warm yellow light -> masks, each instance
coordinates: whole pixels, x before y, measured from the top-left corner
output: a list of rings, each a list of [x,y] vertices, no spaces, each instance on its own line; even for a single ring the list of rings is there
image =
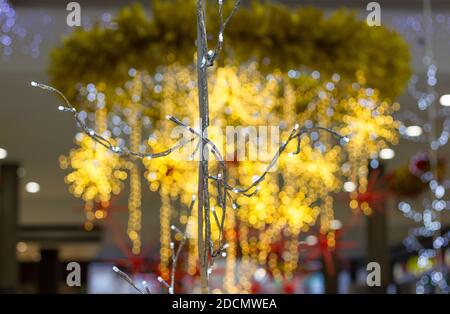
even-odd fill
[[[111,152],[101,145],[97,144],[90,138],[87,135],[81,134],[76,137],[76,141],[80,148],[71,150],[69,157],[60,156],[60,164],[63,169],[69,167],[73,170],[65,178],[66,183],[70,185],[70,191],[77,197],[81,197],[86,201],[90,201],[94,200],[98,202],[109,200],[112,194],[118,194],[123,186],[122,182],[126,177],[126,173],[122,172],[123,163],[119,157]],[[97,124],[106,124],[106,112],[103,108],[96,112]]]
[[[334,218],[332,193],[343,189],[349,192],[364,191],[367,184],[368,160],[390,144],[396,144],[398,123],[392,117],[392,112],[399,109],[398,105],[380,100],[378,91],[360,87],[347,89],[336,84],[333,90],[326,89],[320,80],[303,77],[297,81],[288,79],[277,71],[267,76],[260,73],[254,64],[246,68],[224,66],[211,73],[209,87],[211,125],[207,134],[225,156],[238,156],[218,131],[228,126],[286,125],[286,129],[281,129],[280,139],[286,138],[294,125],[304,126],[308,123],[332,128],[349,137],[351,142],[341,148],[333,137],[320,132],[302,138],[299,155],[282,154],[274,173],[269,173],[261,184],[259,192],[251,198],[233,194],[239,207],[236,211],[242,241],[238,244],[242,253],[243,275],[239,283],[233,284],[229,272],[227,291],[248,291],[254,263],[267,263],[278,264],[276,257],[270,255],[270,245],[261,245],[275,240],[281,232],[289,232],[292,244],[300,232],[304,232],[320,218],[320,231],[331,235],[340,226]],[[159,191],[166,204],[161,208],[161,271],[166,274],[170,253],[168,249],[171,201],[179,198],[186,207],[190,203],[191,195],[197,192],[197,161],[188,161],[195,146],[195,142],[185,149],[164,158],[144,160],[146,171],[145,176],[152,191]],[[151,84],[159,85],[157,98],[161,99],[153,132],[148,142],[150,151],[161,151],[173,145],[177,139],[169,136],[174,126],[164,116],[175,115],[189,125],[196,127],[197,112],[192,110],[198,106],[198,96],[194,78],[196,73],[187,68],[170,66],[164,70],[162,81],[147,80],[148,90],[155,90]],[[254,176],[263,172],[274,151],[263,154],[267,161],[232,160],[227,162],[231,184],[246,186],[253,182]],[[282,269],[277,266],[273,269],[277,276],[290,275],[295,267],[296,248],[286,249],[288,259]],[[189,272],[194,274],[196,257],[195,246],[190,244],[189,263]],[[220,216],[221,212],[215,201],[216,192],[212,185],[211,206],[215,206]],[[195,222],[188,228],[193,244],[196,237]],[[218,239],[218,231],[213,222],[212,227],[213,241]],[[259,236],[256,240],[249,236],[248,230],[257,230]],[[357,200],[351,200],[350,207],[355,210],[361,207]],[[296,143],[292,142],[288,147],[288,152],[296,151]],[[358,83],[364,84],[363,74],[358,73]],[[335,240],[330,236],[327,244],[333,248]],[[183,223],[190,223],[182,214],[178,220]],[[211,169],[215,169],[216,165],[212,157]],[[251,152],[251,146],[246,144],[247,153]],[[322,144],[317,146],[319,137]],[[347,167],[342,167],[344,160]]]

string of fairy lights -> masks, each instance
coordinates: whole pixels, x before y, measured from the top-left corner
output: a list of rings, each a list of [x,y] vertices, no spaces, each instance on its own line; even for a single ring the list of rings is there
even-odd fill
[[[177,146],[158,154],[146,154],[136,150],[139,145],[140,139],[140,129],[134,131],[131,138],[131,148],[121,148],[108,139],[106,135],[97,133],[94,129],[88,127],[80,118],[77,110],[60,91],[52,87],[34,82],[30,85],[54,92],[60,96],[65,102],[65,106],[60,106],[59,110],[72,113],[76,121],[86,135],[99,144],[103,146],[112,152],[117,154],[150,159],[165,156],[173,151]],[[212,142],[201,133],[186,125],[179,120],[171,116],[167,116],[167,119],[179,125],[184,127],[193,134],[197,136],[202,142],[210,145],[211,151],[214,155],[222,164],[222,173],[217,175],[218,187],[223,184],[223,190],[218,188],[218,203],[222,205],[222,213],[223,217],[220,224],[217,217],[213,209],[216,223],[219,225],[220,234],[224,233],[223,232],[227,193],[226,191],[227,185],[226,169],[224,161],[216,147]],[[220,30],[218,36],[218,45],[214,51],[208,51],[208,62],[207,66],[212,66],[215,59],[222,49],[223,35],[226,26],[237,10],[241,0],[237,0],[229,16],[223,21],[223,1],[219,0]],[[140,220],[136,221],[136,214],[140,214],[138,208],[141,204],[131,202],[130,215],[128,233],[133,243],[133,253],[139,253],[140,245],[140,241],[137,230],[140,231]],[[213,243],[206,243],[207,250],[211,255],[212,262],[217,255],[226,255],[225,252],[227,245],[222,244],[222,235],[219,238],[219,248],[215,251]],[[131,170],[131,174],[135,179],[131,184],[132,186],[131,197],[138,192],[133,190],[133,187],[140,190],[140,184],[135,180],[138,176],[138,172],[134,166]],[[169,288],[169,293],[173,293],[174,275],[173,273],[170,287],[161,276],[159,281]],[[199,15],[199,23],[205,23],[203,12],[203,3],[202,7],[197,9]],[[206,240],[210,239],[209,233],[210,231],[209,220],[206,216]],[[179,253],[173,256],[172,264],[175,266]],[[206,61],[204,56],[199,68],[206,67]],[[174,245],[171,242],[170,247],[173,252]],[[182,146],[189,141],[184,142],[178,146]],[[210,273],[210,266],[208,266],[208,276]],[[136,111],[136,105],[131,107]],[[129,282],[128,277],[122,276]],[[134,86],[139,89],[140,85]],[[232,191],[237,192],[235,187]],[[130,229],[130,222],[133,227]],[[132,119],[137,119],[135,115]],[[205,195],[208,199],[210,195]],[[113,269],[117,272],[117,268]],[[203,235],[199,234],[199,237]]]
[[[174,242],[170,242],[170,249],[172,253],[172,266],[170,280],[169,282],[165,280],[162,276],[158,276],[157,279],[159,283],[166,288],[169,294],[174,294],[175,288],[175,273],[177,268],[177,264],[183,248],[187,240],[187,225],[184,232],[174,225],[171,225],[171,230],[176,233],[175,238],[179,237],[179,243],[176,249]],[[150,287],[145,280],[142,284],[144,291],[138,287],[136,283],[125,273],[118,268],[114,266],[113,271],[115,272],[129,284],[138,292],[141,294],[152,294]],[[190,215],[195,204],[196,197],[193,195],[188,211],[188,215]]]
[[[430,0],[424,0],[422,24],[420,26],[424,36],[425,56],[422,61],[426,69],[426,91],[420,91],[417,86],[419,80],[417,76],[413,77],[409,89],[410,95],[416,99],[419,111],[427,113],[426,120],[412,112],[405,112],[402,116],[404,123],[413,123],[421,128],[426,134],[422,135],[417,132],[411,136],[411,131],[404,125],[399,131],[407,138],[418,138],[415,140],[429,144],[428,155],[429,169],[419,171],[411,169],[428,187],[428,193],[422,202],[423,210],[416,210],[409,201],[401,201],[398,205],[399,210],[408,218],[422,224],[410,230],[404,243],[409,252],[418,252],[417,267],[423,271],[416,285],[416,293],[421,294],[437,291],[444,293],[450,293],[450,288],[447,282],[448,270],[443,261],[445,249],[448,245],[450,240],[450,232],[443,232],[442,228],[441,217],[444,211],[450,209],[448,202],[445,198],[445,194],[450,187],[450,180],[444,180],[439,173],[439,155],[438,150],[447,144],[450,133],[450,117],[448,108],[440,109],[436,108],[438,96],[435,88],[438,82],[437,75],[437,66],[435,61],[433,45],[433,22]],[[442,125],[438,122],[443,119]],[[426,239],[430,239],[430,245]]]
[[[318,214],[322,213],[321,225],[324,232],[333,217],[332,198],[324,197],[330,191],[339,191],[339,175],[341,171],[339,163],[340,147],[336,146],[330,150],[326,145],[325,133],[321,137],[311,121],[315,119],[307,112],[327,111],[330,103],[335,103],[331,94],[327,97],[319,93],[322,96],[313,101],[300,122],[307,126],[303,128],[296,126],[286,135],[290,143],[283,142],[275,151],[275,156],[279,157],[279,168],[288,170],[283,172],[285,184],[281,185],[275,180],[272,174],[267,174],[268,163],[250,162],[237,162],[228,169],[231,179],[234,175],[244,185],[250,186],[258,179],[263,178],[253,189],[241,188],[244,192],[235,194],[234,201],[232,195],[236,184],[227,184],[227,194],[230,202],[229,206],[236,210],[239,220],[235,222],[239,230],[239,238],[250,237],[239,242],[238,250],[232,254],[243,254],[245,274],[240,279],[243,283],[230,288],[230,292],[247,290],[252,274],[258,263],[264,264],[266,260],[277,269],[279,264],[270,252],[270,245],[262,246],[257,243],[270,243],[279,232],[262,232],[260,236],[252,235],[255,227],[262,231],[264,226],[279,222],[277,230],[281,230],[286,226],[292,227],[291,238],[294,243],[299,231],[306,232],[308,226],[314,223]],[[170,273],[169,265],[171,253],[170,248],[170,198],[180,196],[183,203],[188,203],[192,194],[196,191],[195,181],[187,178],[195,178],[195,166],[190,162],[181,163],[169,152],[166,158],[144,158],[143,162],[147,170],[145,175],[152,191],[160,190],[163,202],[161,209],[161,277],[167,280]],[[176,111],[184,114],[182,109],[190,106],[174,107],[176,103],[192,104],[189,97],[168,87],[181,85],[168,83],[164,84],[161,93],[172,97],[163,97],[162,107],[167,111]],[[189,237],[188,273],[195,274],[196,268],[195,229],[192,217],[182,214],[179,222],[188,224],[193,236]],[[253,86],[255,77],[253,68],[249,77],[241,75],[237,76],[232,68],[226,67],[220,70],[228,79],[227,83],[234,82],[244,85]],[[167,135],[155,133],[149,137],[149,144],[153,150],[164,149]],[[167,129],[164,123],[177,123],[190,134],[195,134],[195,129],[174,118],[163,111],[161,116],[167,116],[161,127]],[[288,262],[289,266],[275,271],[280,279],[283,274],[281,269],[286,268],[285,275],[290,276],[295,265],[295,254],[291,253],[292,262]],[[355,95],[364,103],[364,99],[374,101],[374,93],[356,89]],[[189,71],[184,69],[177,73],[166,72],[163,77],[169,80],[184,79],[183,73]],[[229,111],[238,113],[246,118],[244,111],[234,111],[242,106],[240,95],[236,101],[231,101]],[[271,88],[266,91],[254,91],[248,90],[261,95],[261,99],[267,99],[272,94],[276,94]],[[299,159],[293,162],[294,155],[299,151],[298,134],[306,131],[310,135],[301,137]],[[236,257],[227,252],[227,269],[237,269],[232,264]],[[366,131],[366,137],[355,137],[361,145],[367,145],[371,134]],[[223,90],[219,89],[210,95],[212,100],[223,99]],[[286,108],[286,117],[294,110],[295,101],[291,100]],[[353,133],[365,132],[363,123],[353,127]],[[386,119],[379,119],[374,127],[387,127]],[[339,137],[347,149],[353,140],[348,142],[347,137]],[[196,144],[190,139],[175,145],[181,148],[189,143]],[[242,99],[255,99],[255,107],[260,100],[243,93]],[[283,203],[277,204],[272,195],[277,192]],[[216,106],[211,107],[212,113],[222,110],[218,101]],[[211,177],[211,183],[217,184],[219,175]],[[360,110],[348,111],[346,115],[360,114]],[[278,154],[283,147],[292,153],[286,154]],[[333,243],[333,232],[328,232],[330,245]],[[214,224],[212,230],[213,234],[221,234]],[[360,146],[352,145],[355,152],[362,151]],[[293,191],[292,186],[302,187],[298,193]],[[237,237],[226,238],[230,231],[224,236],[228,243]],[[129,151],[122,141],[121,149],[125,152]],[[190,82],[192,76],[186,75],[186,85]],[[313,204],[323,196],[325,202]],[[220,206],[215,208],[216,214],[221,215]],[[59,110],[74,112],[63,106]],[[221,202],[212,200],[212,205],[215,206]],[[194,105],[196,94],[190,96]],[[256,171],[262,171],[262,175],[254,176]],[[270,78],[268,82],[270,86],[275,81]],[[154,76],[158,76],[158,83],[162,82],[159,74]],[[258,193],[254,193],[258,186],[261,187]],[[232,84],[229,90],[237,90]],[[346,101],[341,100],[342,105],[347,106]],[[339,111],[339,107],[333,106],[334,110]],[[103,148],[111,146],[107,145],[98,145]],[[324,120],[320,124],[327,125]],[[169,148],[168,152],[176,151]],[[220,220],[213,216],[214,221]],[[89,128],[85,125],[80,128]],[[374,145],[374,149],[380,146]]]
[[[223,175],[226,171],[226,166],[225,161],[217,147],[210,139],[203,136],[195,129],[185,124],[175,117],[168,115],[167,120],[171,121],[178,125],[183,127],[191,133],[201,139],[207,142],[210,146],[210,150],[220,164],[220,172],[215,176],[209,178],[218,184],[218,204],[225,204],[228,194],[226,191],[222,196],[220,191],[228,190],[234,193],[243,195],[247,197],[251,197],[259,191],[260,187],[258,186],[264,179],[274,166],[291,141],[297,141],[297,150],[289,154],[299,154],[301,150],[300,148],[302,135],[318,130],[326,131],[338,137],[342,143],[349,143],[348,138],[339,134],[333,130],[321,127],[310,126],[309,128],[300,128],[297,123],[292,130],[287,140],[282,143],[264,172],[259,176],[257,176],[253,183],[246,187],[240,188],[231,185],[225,180]],[[108,139],[105,135],[101,135],[93,129],[88,127],[80,118],[77,110],[60,91],[50,86],[34,82],[32,82],[31,86],[51,91],[62,97],[66,105],[57,107],[60,111],[72,113],[79,126],[85,133],[90,138],[112,152],[124,156],[132,156],[150,159],[166,156],[166,152],[170,152],[174,151],[174,147],[182,146],[191,141],[187,140],[161,153],[144,153],[123,147],[116,146],[112,140]],[[226,257],[225,251],[228,245],[222,243],[222,236],[219,236],[219,245],[218,249],[213,249],[213,243],[210,243],[212,252],[211,257],[213,258],[220,255]],[[220,221],[214,209],[213,210],[214,219],[219,229],[219,235],[223,234],[225,215]],[[135,237],[130,236],[131,240],[135,240]],[[249,194],[248,192],[253,189]]]
[[[350,85],[340,84],[340,75],[334,74],[329,80],[316,71],[311,72],[292,69],[285,75],[279,71],[266,75],[259,72],[255,64],[251,63],[241,67],[225,66],[215,69],[208,79],[212,84],[209,91],[211,124],[206,137],[194,122],[192,109],[197,105],[199,92],[195,87],[195,72],[192,68],[169,65],[153,75],[134,69],[129,70],[131,79],[125,93],[120,87],[114,91],[127,114],[122,122],[118,116],[112,116],[111,133],[104,128],[106,122],[95,121],[96,127],[91,127],[87,113],[72,105],[60,91],[50,86],[32,82],[32,86],[56,93],[65,103],[57,108],[72,115],[82,132],[78,137],[90,142],[92,149],[105,151],[104,162],[109,165],[101,173],[113,176],[118,188],[107,190],[108,194],[120,192],[124,180],[130,177],[129,220],[127,232],[132,244],[132,252],[139,255],[141,243],[141,182],[136,159],[141,159],[150,191],[159,191],[162,202],[160,210],[161,234],[161,257],[159,282],[170,293],[174,293],[176,265],[185,242],[188,244],[187,273],[194,276],[198,271],[197,212],[190,213],[195,203],[191,196],[199,191],[196,179],[197,166],[192,162],[202,152],[200,143],[205,143],[206,154],[213,157],[213,174],[208,175],[210,212],[204,216],[208,255],[207,268],[208,278],[215,268],[214,258],[226,258],[224,288],[228,292],[250,292],[255,271],[266,265],[276,279],[281,281],[294,275],[298,265],[299,234],[306,231],[319,219],[321,233],[325,234],[330,250],[335,246],[333,198],[330,194],[340,191],[343,178],[354,185],[354,193],[363,193],[367,185],[367,160],[376,158],[379,150],[397,142],[396,129],[400,126],[391,116],[398,106],[382,99],[377,90],[366,87],[363,73],[358,73],[356,82]],[[245,123],[255,125],[272,123],[282,131],[282,142],[276,145],[263,161],[240,161],[223,153],[220,136],[213,129]],[[223,19],[223,1],[218,1],[220,25],[216,45],[198,65],[201,69],[212,67],[222,48],[225,28],[241,2],[236,0],[229,16]],[[90,84],[79,92],[89,100],[97,100],[96,116],[104,118],[105,98],[109,105],[114,102],[106,92],[106,86]],[[157,94],[160,100],[159,117],[153,122],[145,122],[143,103],[146,98]],[[183,233],[171,222],[176,213],[172,208],[172,201],[177,199],[190,208],[181,212],[177,217],[185,229]],[[187,134],[175,143],[165,132],[171,125],[181,128]],[[350,208],[370,214],[368,203],[358,203],[355,195],[350,202]],[[281,255],[271,252],[271,244],[282,238],[288,238]],[[142,141],[142,124],[150,124],[153,132],[146,143]],[[89,193],[89,202],[101,197],[96,189]],[[115,267],[114,271],[131,284],[132,279]],[[175,154],[186,149],[189,158],[184,159]],[[120,136],[122,132],[131,137],[128,144]],[[62,163],[76,169],[71,158]],[[145,292],[132,283],[140,293],[151,292],[144,283]],[[176,251],[172,239],[173,230],[175,240],[180,242]],[[82,188],[76,196],[86,195],[87,188]],[[119,126],[123,121],[127,125],[122,130]],[[173,111],[184,119],[173,117]],[[273,112],[280,112],[281,118],[275,116]],[[275,168],[281,168],[280,175],[275,172]],[[94,158],[95,164],[103,161]],[[144,90],[154,92],[144,95]]]

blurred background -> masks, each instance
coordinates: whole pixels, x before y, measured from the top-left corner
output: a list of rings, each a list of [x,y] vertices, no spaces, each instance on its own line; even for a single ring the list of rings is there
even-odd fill
[[[450,239],[447,190],[450,117],[450,2],[442,0],[401,0],[381,1],[381,26],[367,26],[367,1],[345,0],[243,1],[242,10],[233,19],[225,35],[224,52],[211,74],[213,119],[217,125],[278,125],[287,132],[296,122],[320,124],[349,136],[350,144],[342,149],[332,139],[311,134],[302,150],[305,154],[297,168],[296,161],[280,160],[280,177],[272,174],[253,201],[236,195],[227,213],[225,231],[231,250],[215,263],[210,287],[213,293],[448,293],[450,250],[446,248]],[[57,110],[61,102],[54,94],[31,88],[30,81],[48,83],[62,90],[96,131],[116,139],[116,144],[144,151],[159,151],[171,146],[170,125],[163,117],[169,113],[193,123],[197,110],[194,73],[195,17],[191,1],[136,1],[102,0],[81,0],[81,27],[68,27],[66,2],[53,0],[0,0],[0,291],[24,293],[132,293],[136,292],[111,270],[116,265],[138,282],[146,281],[154,292],[166,292],[156,277],[170,278],[170,241],[180,242],[169,226],[173,223],[183,230],[191,221],[187,209],[196,190],[196,164],[170,159],[144,162],[124,161],[97,146],[79,130],[71,115]],[[198,292],[198,274],[194,234],[183,248],[176,275],[176,292]],[[230,161],[236,184],[248,185],[264,163]],[[381,265],[381,287],[366,286],[366,265],[373,260]],[[66,264],[73,261],[81,265],[81,286],[68,287]],[[207,5],[212,48],[215,42],[217,3],[211,0]],[[233,0],[225,1],[228,13]]]

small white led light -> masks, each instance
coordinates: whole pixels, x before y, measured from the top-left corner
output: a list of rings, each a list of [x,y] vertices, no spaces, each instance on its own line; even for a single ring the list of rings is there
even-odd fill
[[[308,235],[310,236],[307,236],[305,241],[307,245],[312,246],[318,243],[318,241],[317,237],[313,235]]]
[[[2,148],[0,148],[0,159],[4,159],[7,158],[8,154],[7,150]]]
[[[450,105],[450,94],[445,94],[440,97],[440,104],[443,106],[449,107]]]
[[[393,159],[395,156],[395,151],[389,148],[385,148],[380,151],[379,156],[380,158],[386,160]]]
[[[408,126],[406,129],[406,134],[411,137],[416,137],[422,135],[423,132],[421,127],[416,125],[411,125],[413,126]]]
[[[338,230],[342,228],[342,222],[339,220],[335,219],[331,221],[330,224],[331,229],[336,230]]]
[[[40,185],[38,183],[34,182],[28,182],[25,186],[25,188],[28,193],[33,193],[31,194],[38,193],[40,190]]]
[[[346,182],[345,182],[343,186],[344,190],[344,191],[348,192],[352,192],[355,191],[356,187],[356,184],[354,182],[348,181]]]
[[[263,268],[258,268],[254,273],[254,277],[256,281],[261,281],[265,278],[267,273],[265,269]]]

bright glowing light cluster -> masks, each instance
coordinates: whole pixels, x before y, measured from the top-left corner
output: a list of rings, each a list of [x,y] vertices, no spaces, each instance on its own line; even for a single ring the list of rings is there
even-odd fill
[[[367,162],[390,143],[395,143],[397,123],[390,115],[399,105],[378,100],[378,91],[362,87],[363,77],[349,89],[346,84],[339,84],[340,77],[336,74],[327,82],[316,70],[312,73],[296,71],[296,75],[285,75],[277,71],[264,76],[254,63],[244,68],[225,66],[210,74],[210,124],[207,140],[216,144],[218,151],[224,152],[228,171],[226,215],[221,207],[219,181],[224,172],[210,178],[210,197],[211,216],[204,219],[218,222],[211,224],[211,251],[226,257],[239,251],[234,247],[229,254],[223,250],[222,241],[238,241],[242,259],[242,275],[238,282],[227,282],[228,291],[250,291],[250,279],[258,264],[267,264],[278,279],[292,276],[297,267],[299,232],[305,232],[320,218],[320,231],[326,238],[328,248],[333,249],[336,243],[332,193],[340,191],[344,181],[352,181],[359,192],[364,191],[367,180]],[[90,119],[89,113],[82,115],[72,106],[59,108],[73,114],[86,133],[78,138],[81,148],[72,152],[69,159],[61,158],[61,166],[76,169],[66,178],[76,196],[83,196],[86,202],[94,200],[107,201],[112,193],[118,192],[127,174],[122,169],[126,168],[130,173],[129,221],[128,233],[135,255],[140,253],[141,186],[138,165],[132,161],[122,164],[119,159],[120,154],[141,158],[146,169],[145,175],[152,191],[159,191],[162,199],[161,216],[161,278],[167,282],[170,273],[169,264],[173,251],[170,233],[172,220],[176,213],[173,209],[173,201],[179,200],[187,206],[198,188],[196,155],[199,138],[193,135],[191,143],[171,154],[173,145],[180,139],[172,127],[174,122],[190,134],[198,132],[196,113],[191,110],[198,102],[194,69],[172,65],[153,76],[132,69],[128,72],[132,78],[123,88],[115,89],[112,97],[106,95],[106,87],[89,84],[86,89],[79,90],[89,103],[96,103],[96,130],[90,129],[79,119]],[[223,129],[231,125],[238,126],[245,131],[248,126],[275,126],[281,142],[260,153],[261,134],[243,143],[248,152],[257,142],[258,160],[239,159],[239,153],[223,137]],[[92,138],[111,138],[107,128],[107,98],[118,104],[124,117],[112,116],[112,125],[120,125],[121,121],[127,121],[122,133],[130,135],[129,145],[120,137],[116,143],[103,140],[94,145]],[[190,274],[195,272],[196,237],[195,220],[184,211],[177,216],[181,224],[185,224],[190,249],[188,261]],[[141,104],[151,102],[144,113],[153,119],[150,123],[154,128],[144,146],[141,140],[144,109]],[[239,227],[239,240],[231,234],[221,232],[219,217]],[[271,244],[286,239],[282,255],[273,253]],[[281,150],[290,152],[279,155],[272,170],[273,155]],[[216,158],[209,163],[211,168],[219,167],[221,161]],[[169,149],[164,159],[153,157]],[[42,88],[52,90],[51,87],[32,83]],[[175,111],[182,121],[171,116]],[[343,161],[349,164],[348,170],[344,170]],[[234,263],[236,256],[230,256],[230,263]],[[239,186],[251,186],[247,191]]]
[[[376,91],[360,87],[364,84],[360,74],[351,91],[339,85],[340,77],[337,73],[328,80],[317,71],[311,73],[291,70],[286,75],[277,70],[267,75],[260,73],[254,63],[241,68],[225,66],[212,73],[206,80],[205,69],[213,66],[222,48],[224,28],[236,11],[241,1],[236,0],[229,16],[223,19],[223,1],[219,1],[219,29],[216,48],[209,51],[203,35],[204,31],[203,7],[197,7],[199,37],[197,42],[199,55],[197,69],[169,66],[153,77],[141,74],[130,68],[131,83],[131,101],[121,102],[124,115],[128,117],[129,145],[109,140],[104,121],[95,123],[99,130],[90,130],[78,111],[59,90],[33,82],[33,86],[57,93],[66,103],[58,109],[72,114],[85,134],[79,138],[80,149],[73,152],[68,160],[63,158],[61,165],[75,169],[66,179],[76,195],[81,196],[88,202],[98,197],[102,201],[109,199],[109,194],[116,192],[115,183],[121,188],[122,166],[108,155],[96,155],[101,149],[130,159],[144,158],[145,174],[152,190],[159,190],[162,196],[161,221],[161,276],[157,278],[172,294],[177,255],[174,242],[170,242],[170,231],[177,228],[170,224],[175,213],[172,209],[172,200],[192,200],[190,191],[200,187],[199,213],[211,211],[211,216],[197,217],[198,221],[205,224],[204,239],[201,231],[197,249],[199,253],[202,291],[208,291],[207,278],[212,271],[215,256],[230,257],[227,266],[227,276],[233,275],[237,248],[223,243],[223,239],[238,242],[241,254],[240,278],[227,279],[227,291],[250,292],[252,275],[258,272],[260,281],[264,276],[259,269],[261,264],[268,264],[276,279],[290,278],[296,269],[299,256],[299,232],[306,231],[320,216],[320,233],[326,235],[326,246],[333,250],[336,243],[332,193],[341,190],[343,169],[339,165],[348,153],[351,157],[349,174],[345,175],[362,189],[368,173],[359,169],[370,157],[374,158],[388,142],[395,143],[395,123],[390,112],[391,104],[378,100]],[[239,152],[224,150],[218,129],[230,126],[243,126],[274,125],[279,127],[282,139],[288,139],[276,146],[275,157],[269,160],[245,161],[233,158],[225,161],[219,156],[219,151],[239,156]],[[199,183],[196,173],[198,164],[176,155],[172,158],[153,160],[172,153],[173,141],[166,119],[194,135],[193,140],[202,141],[216,161],[202,163],[203,173],[207,172],[205,167],[216,168],[214,174]],[[131,178],[130,215],[128,234],[133,243],[133,253],[139,253],[140,207],[140,191],[139,170],[134,163],[127,163]],[[147,105],[146,112],[154,118],[154,133],[150,136],[148,146],[141,144],[141,119],[143,112],[137,103]],[[89,102],[99,101],[96,111],[99,116],[106,117],[105,93],[98,93],[93,86],[87,96]],[[179,213],[180,222],[187,226],[183,236],[195,241],[195,233],[191,231],[190,214]],[[199,133],[193,108],[197,108],[199,95],[201,116],[205,119]],[[271,244],[288,239],[279,252],[272,252]],[[112,269],[137,289],[130,278],[116,267]],[[171,286],[167,281],[169,257],[172,257]],[[338,146],[350,143],[354,137],[355,143],[343,152]],[[211,220],[216,220],[218,229],[210,232]],[[202,83],[197,89],[195,78],[197,74]],[[221,224],[217,214],[233,228]],[[93,152],[92,139],[100,146]],[[291,154],[280,156],[287,149],[292,150]],[[188,261],[190,269],[194,261],[189,257]],[[243,145],[251,149],[251,141]],[[260,146],[261,137],[257,136],[256,141]],[[239,228],[238,238],[233,232]],[[205,89],[209,80],[210,91]],[[299,166],[291,166],[298,161]]]
[[[122,181],[127,178],[126,172],[122,171],[121,161],[119,157],[114,155],[106,149],[95,143],[88,137],[84,135],[78,135],[77,142],[79,148],[71,150],[69,157],[61,156],[60,161],[61,168],[65,169],[70,167],[73,171],[65,177],[66,183],[70,185],[69,191],[76,197],[82,197],[84,201],[90,201],[95,200],[100,202],[109,200],[112,194],[119,194],[123,186]]]
[[[359,73],[358,80],[358,84],[354,84],[353,87],[355,96],[347,98],[341,101],[344,111],[342,117],[344,124],[339,131],[349,135],[350,141],[346,147],[348,154],[348,163],[344,164],[342,169],[349,181],[355,184],[355,188],[350,194],[350,207],[354,210],[359,210],[368,215],[373,212],[367,202],[359,203],[357,199],[359,193],[365,193],[367,189],[368,165],[368,160],[373,159],[374,161],[378,157],[382,159],[390,159],[394,157],[395,153],[392,149],[387,147],[390,143],[394,145],[398,143],[398,134],[397,130],[401,124],[391,116],[400,108],[399,103],[392,103],[380,99],[379,93],[374,89],[358,87],[365,82],[365,78]]]
[[[321,230],[333,236],[333,197],[329,195],[340,190],[347,177],[352,178],[356,189],[364,183],[365,174],[358,170],[358,165],[367,167],[368,158],[377,154],[389,144],[397,142],[397,122],[390,116],[399,106],[380,100],[377,91],[354,84],[350,92],[339,85],[339,76],[335,75],[330,82],[321,82],[318,77],[304,72],[289,78],[278,72],[263,77],[254,64],[245,68],[227,66],[219,68],[211,74],[209,95],[211,123],[208,136],[223,151],[233,155],[222,136],[225,126],[249,126],[270,125],[281,126],[280,138],[287,137],[282,125],[294,125],[296,120],[311,125],[316,124],[337,129],[351,138],[350,142],[342,148],[336,140],[319,132],[303,137],[300,143],[300,155],[284,154],[280,159],[275,172],[269,174],[259,186],[259,191],[250,198],[240,194],[228,207],[233,216],[226,220],[239,224],[240,229],[238,246],[244,257],[243,275],[238,283],[231,279],[231,270],[234,266],[228,265],[227,291],[247,291],[255,263],[276,263],[269,244],[279,239],[282,230],[288,228],[292,242],[300,232],[307,231],[320,216]],[[188,160],[196,146],[195,142],[164,158],[143,160],[146,170],[145,176],[152,191],[159,191],[164,201],[161,210],[161,268],[167,276],[170,253],[169,246],[169,225],[174,212],[171,201],[179,198],[185,206],[191,201],[191,195],[197,191],[197,163]],[[191,109],[196,106],[198,99],[194,72],[188,68],[170,66],[157,74],[146,79],[147,90],[153,90],[154,96],[161,100],[157,108],[160,118],[155,120],[155,130],[147,140],[151,151],[160,151],[172,146],[176,139],[169,137],[173,126],[164,118],[176,112],[187,125],[197,126],[196,115]],[[235,178],[233,184],[247,186],[253,182],[255,175],[263,172],[268,161],[239,161],[233,158],[227,162],[230,178]],[[294,245],[286,247],[291,257],[279,272],[280,276],[289,275],[296,269]],[[189,265],[195,272],[196,245],[190,245]],[[196,219],[189,219],[182,211],[178,218],[182,224],[191,223],[190,229],[195,229]],[[344,173],[341,167],[346,154],[350,155],[351,171]],[[222,212],[213,196],[210,202],[220,218]],[[215,242],[220,234],[212,223],[212,238]],[[230,250],[226,259],[235,264],[234,250]],[[288,146],[288,151],[295,152],[295,141]],[[228,243],[237,239],[230,230]],[[191,244],[196,242],[196,234],[192,231]],[[259,236],[250,236],[252,230],[257,230]],[[309,88],[305,90],[303,82],[309,82]],[[211,184],[211,193],[215,196],[214,184]],[[306,109],[298,106],[309,103]],[[300,107],[302,112],[293,115]],[[274,155],[272,150],[266,157]]]

